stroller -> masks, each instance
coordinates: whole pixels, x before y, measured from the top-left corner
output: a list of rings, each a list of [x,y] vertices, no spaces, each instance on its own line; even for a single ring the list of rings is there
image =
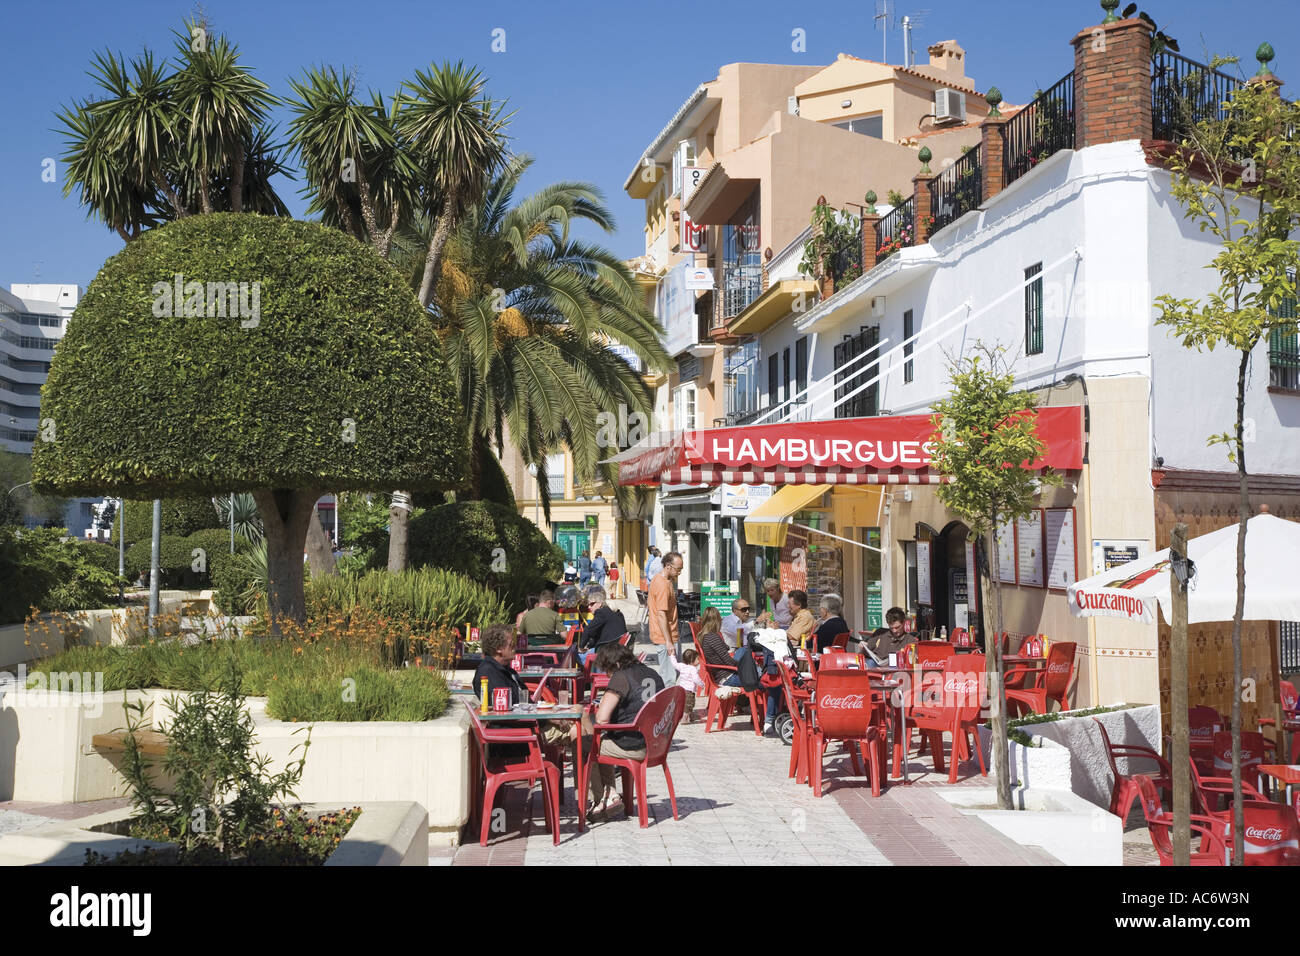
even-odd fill
[[[776,694],[780,705],[773,721],[775,731],[786,746],[793,746],[794,727],[793,720],[786,705],[778,661],[785,659],[795,660],[795,653],[784,630],[776,628],[755,630],[749,634],[750,650],[764,655],[764,667],[758,683],[769,695]],[[802,683],[801,678],[795,677],[796,681]]]

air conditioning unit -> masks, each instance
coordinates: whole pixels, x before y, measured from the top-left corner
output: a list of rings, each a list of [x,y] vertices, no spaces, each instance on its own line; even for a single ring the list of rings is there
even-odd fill
[[[940,89],[935,91],[935,117],[937,122],[951,121],[964,122],[966,116],[965,93],[948,89]]]
[[[886,298],[883,296],[876,296],[870,298],[871,316],[874,318],[883,318],[885,314],[886,304]]]
[[[788,114],[798,116],[799,114],[799,104],[797,96],[788,96],[787,103],[787,110]]]

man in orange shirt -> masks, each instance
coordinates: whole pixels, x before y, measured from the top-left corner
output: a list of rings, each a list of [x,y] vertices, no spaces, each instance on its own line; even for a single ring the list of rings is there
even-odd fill
[[[671,552],[663,557],[662,570],[650,582],[647,600],[650,641],[656,645],[656,659],[653,665],[663,678],[666,687],[676,683],[675,652],[678,636],[678,625],[676,595],[676,581],[682,570],[684,562],[681,553]]]

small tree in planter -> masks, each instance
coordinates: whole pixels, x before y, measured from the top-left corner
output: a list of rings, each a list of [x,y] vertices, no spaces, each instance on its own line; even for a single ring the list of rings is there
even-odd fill
[[[1001,349],[977,345],[975,353],[950,363],[952,393],[948,399],[935,403],[934,467],[954,481],[939,486],[938,496],[946,507],[966,519],[976,540],[992,533],[992,552],[996,555],[999,521],[1027,516],[1032,509],[1039,484],[1060,484],[1060,477],[1046,472],[1038,478],[1027,466],[1043,457],[1047,447],[1037,436],[1034,418],[1029,413],[1037,406],[1033,394],[1013,391],[1014,375],[1001,367]],[[1006,702],[1001,642],[1003,620],[1001,591],[997,576],[989,574],[993,595],[992,641],[986,633],[987,670],[993,683],[993,762],[1000,809],[1012,809],[1005,740],[1007,735]],[[980,577],[989,570],[987,560],[976,563]]]
[[[435,491],[461,486],[466,455],[464,418],[432,323],[400,275],[361,242],[317,224],[258,216],[219,213],[182,219],[142,235],[104,265],[70,321],[41,397],[46,427],[33,452],[37,487],[74,495],[172,496],[250,491],[257,503],[265,531],[268,574],[268,608],[274,633],[281,618],[304,621],[303,552],[316,499],[326,490],[379,490],[396,487]]]

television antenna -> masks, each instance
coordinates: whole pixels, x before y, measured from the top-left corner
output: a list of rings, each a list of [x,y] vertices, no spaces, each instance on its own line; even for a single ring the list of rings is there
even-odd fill
[[[887,46],[887,40],[890,27],[890,22],[893,17],[893,0],[877,0],[874,20],[882,32],[882,62],[888,63]]]

